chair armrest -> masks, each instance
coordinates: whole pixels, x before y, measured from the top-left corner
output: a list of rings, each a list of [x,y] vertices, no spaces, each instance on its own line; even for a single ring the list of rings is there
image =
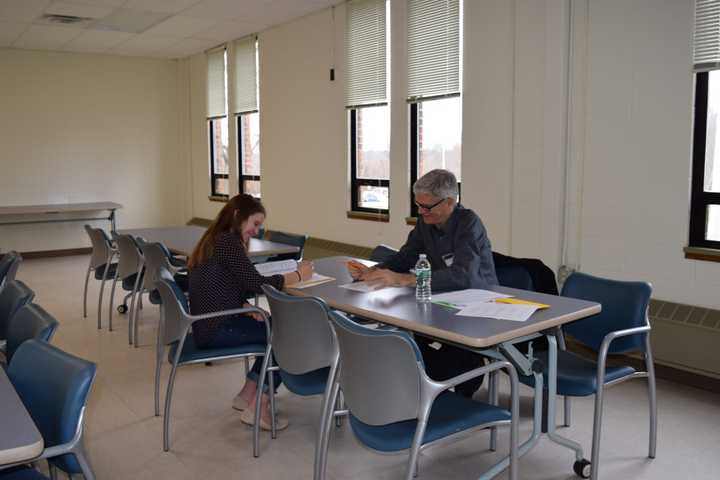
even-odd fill
[[[651,328],[648,324],[646,326],[631,328],[632,329],[619,330],[608,333],[604,338],[599,352],[607,354],[607,351],[611,342],[618,338],[624,337],[632,335],[645,333],[650,332]]]
[[[246,313],[252,313],[250,312],[258,313],[262,316],[264,321],[267,321],[267,315],[265,311],[259,308],[250,306],[252,307],[247,307],[213,312],[205,314],[195,315],[189,315],[188,317],[192,323],[197,322],[195,321],[224,316],[235,315]]]
[[[443,391],[472,379],[490,372],[502,369],[508,370],[508,372],[516,370],[508,361],[496,361],[482,367],[477,368],[444,381],[439,382],[435,381],[434,383],[442,386]]]

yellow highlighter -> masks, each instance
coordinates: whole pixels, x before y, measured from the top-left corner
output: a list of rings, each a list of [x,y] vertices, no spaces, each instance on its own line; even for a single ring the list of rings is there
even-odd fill
[[[528,305],[535,306],[539,309],[549,308],[551,306],[549,305],[520,299],[508,297],[500,298],[495,299],[495,303],[511,304]]]

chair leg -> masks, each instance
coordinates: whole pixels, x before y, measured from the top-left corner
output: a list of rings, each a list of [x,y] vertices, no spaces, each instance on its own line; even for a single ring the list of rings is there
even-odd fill
[[[648,385],[650,419],[649,436],[649,447],[648,458],[656,458],[657,430],[657,407],[656,384],[654,365],[650,342],[649,335],[646,335],[646,350],[645,357]]]
[[[89,277],[92,270],[91,266],[89,264],[86,274],[84,286],[83,301],[83,318],[87,318],[87,296]]]
[[[268,393],[269,397],[271,420],[271,439],[277,439],[276,418],[275,393],[274,374],[271,372],[268,379],[269,387],[269,391]],[[272,365],[272,358],[271,358],[267,365]]]
[[[412,480],[416,475],[416,468],[418,464],[419,452],[427,425],[429,410],[427,411],[418,422],[410,451],[410,455],[407,466],[406,476],[406,480]]]
[[[489,373],[488,392],[488,404],[497,406],[499,402],[499,398],[498,379],[497,371],[493,371]],[[489,450],[494,452],[497,448],[497,427],[490,427],[490,441]]]
[[[142,309],[142,298],[143,290],[138,291],[138,299],[139,297],[138,305],[136,308],[134,319],[134,325],[133,330],[134,338],[133,342],[136,349],[138,347],[139,339],[138,327],[139,323],[139,310]]]
[[[137,316],[135,311],[136,309],[136,305],[139,283],[142,270],[139,270],[137,274],[135,282],[133,287],[132,294],[131,306],[129,311],[130,315],[129,321],[128,338],[129,344],[132,345],[137,339],[137,323],[136,318]],[[134,345],[137,347],[137,344]]]
[[[342,392],[339,392],[336,402],[336,407],[335,405],[336,410],[344,410],[344,398]],[[340,416],[336,416],[335,419],[335,424],[336,428],[340,428],[342,426],[342,422],[343,418]]]
[[[592,443],[591,458],[591,480],[598,480],[599,472],[600,445],[602,421],[603,399],[605,379],[605,366],[607,351],[600,351],[597,370],[597,390],[595,396]]]
[[[253,454],[255,458],[259,457],[259,439],[262,395],[270,357],[271,357],[271,346],[268,344],[263,361],[261,371],[257,383],[256,399],[254,416],[253,435]]]
[[[155,375],[154,396],[155,416],[160,416],[160,391],[161,369],[163,361],[164,351],[164,347],[159,340],[156,349],[156,362]]]
[[[111,289],[109,308],[109,331],[113,330],[112,326],[113,314],[114,305],[115,291],[116,286],[118,278],[118,272],[116,268],[116,272],[113,281]]]
[[[83,475],[85,480],[95,480],[95,476],[85,455],[84,448],[80,445],[74,449],[73,452],[80,466]]]
[[[169,451],[169,433],[170,413],[173,390],[177,368],[177,364],[173,362],[170,376],[168,382],[165,401],[163,424],[163,449],[165,452]]]
[[[570,427],[571,423],[571,398],[568,396],[564,396],[564,407],[563,411],[564,415],[564,426],[566,427]]]
[[[104,267],[99,296],[98,301],[98,316],[97,323],[98,329],[101,329],[101,313],[102,303],[104,288],[105,283],[107,279],[107,274],[109,267],[110,262],[112,257],[109,257]]]
[[[327,455],[327,450],[330,432],[329,425],[333,413],[332,407],[338,394],[339,387],[337,382],[338,360],[336,356],[332,361],[321,406],[320,420],[315,447],[314,473],[313,480],[324,480],[325,474]]]

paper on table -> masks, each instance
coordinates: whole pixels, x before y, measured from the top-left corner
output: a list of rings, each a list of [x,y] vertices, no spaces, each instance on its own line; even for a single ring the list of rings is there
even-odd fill
[[[382,284],[376,283],[371,283],[363,281],[354,282],[342,285],[340,285],[340,288],[344,288],[350,290],[366,293],[378,290],[385,288]]]
[[[335,280],[335,278],[319,274],[314,272],[311,278],[290,286],[288,288],[294,288],[301,289],[310,287],[333,281]]]
[[[538,308],[537,306],[513,304],[498,304],[490,301],[486,303],[475,303],[464,308],[455,315],[477,317],[483,317],[522,322],[527,320]]]
[[[503,294],[481,289],[468,289],[464,290],[435,294],[432,295],[432,303],[439,303],[457,308],[461,308],[476,303],[488,302],[500,298],[510,297],[512,295]]]
[[[290,259],[288,260],[274,261],[255,264],[256,269],[262,276],[270,276],[278,274],[283,274],[296,271],[298,267],[297,261]]]

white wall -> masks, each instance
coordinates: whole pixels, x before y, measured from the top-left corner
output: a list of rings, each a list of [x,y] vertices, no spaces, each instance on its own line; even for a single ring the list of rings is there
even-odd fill
[[[495,249],[517,256],[539,257],[554,268],[564,263],[598,275],[652,281],[656,298],[717,308],[720,265],[683,259],[687,237],[692,95],[691,54],[693,0],[589,1],[532,0],[466,0],[464,29],[463,156],[463,202],[482,216]],[[407,114],[404,105],[404,2],[392,2],[392,56],[391,217],[387,224],[345,218],[349,203],[346,119],[343,107],[343,8],[326,10],[260,33],[260,82],[262,186],[271,228],[307,233],[312,236],[368,246],[383,242],[400,246],[410,228],[403,223],[408,210]],[[190,59],[193,115],[193,215],[211,218],[221,206],[207,202],[209,190],[205,120],[196,110],[204,111],[204,59],[202,55]],[[336,82],[329,82],[328,69],[336,66]]]
[[[118,212],[118,224],[120,228],[176,224],[185,220],[190,213],[183,203],[187,170],[179,167],[178,80],[177,62],[170,60],[142,59],[113,56],[0,49],[0,205],[37,204],[110,200],[124,205]],[[0,226],[0,249],[26,251],[74,248],[90,245],[79,222],[22,226]],[[107,229],[108,222],[96,222]]]

